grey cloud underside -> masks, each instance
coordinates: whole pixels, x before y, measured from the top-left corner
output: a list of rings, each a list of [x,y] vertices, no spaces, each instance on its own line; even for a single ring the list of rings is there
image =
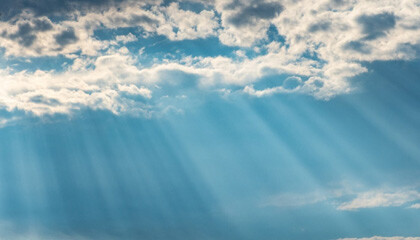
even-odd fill
[[[385,12],[385,13],[378,14],[374,15],[363,15],[358,18],[357,21],[362,27],[362,32],[366,35],[363,39],[369,40],[373,40],[386,35],[387,32],[395,27],[397,19],[395,15],[392,13]]]
[[[62,103],[58,100],[53,98],[48,98],[41,95],[37,95],[30,98],[30,102],[41,104],[49,105],[52,106],[56,106],[61,104]]]
[[[353,51],[364,54],[370,54],[372,49],[365,43],[370,41],[386,36],[386,34],[396,26],[397,18],[393,13],[387,12],[378,14],[370,15],[362,15],[358,17],[356,21],[361,27],[362,32],[365,36],[359,40],[351,41],[344,45],[342,49]],[[313,30],[320,30],[323,28],[317,25],[312,25]],[[311,28],[308,30],[311,31]]]
[[[124,23],[130,25],[137,25],[143,23],[145,23],[150,25],[154,25],[156,26],[160,22],[155,19],[153,19],[145,15],[138,15],[134,14],[132,15],[131,15],[127,18],[117,18],[116,17],[115,22],[120,23]]]
[[[272,19],[282,12],[284,8],[280,3],[274,2],[255,2],[249,6],[242,7],[237,13],[228,19],[229,22],[237,27],[239,27],[250,24],[256,20],[261,19]]]
[[[360,41],[351,41],[344,45],[343,48],[344,50],[348,50],[357,52],[365,54],[369,54],[371,51],[371,50],[364,42]]]
[[[17,32],[8,36],[11,39],[16,40],[22,45],[26,47],[28,47],[32,45],[36,38],[36,36],[32,33],[33,31],[33,29],[29,23],[25,23],[23,24],[19,24]]]
[[[0,0],[0,17],[3,19],[7,19],[12,17],[20,13],[24,10],[29,10],[33,12],[39,16],[43,15],[48,16],[56,15],[77,10],[82,11],[93,10],[97,10],[103,7],[107,7],[118,4],[127,0]]]
[[[65,46],[72,43],[76,42],[78,39],[73,28],[69,28],[67,29],[56,35],[55,34],[55,39],[57,43],[61,46]]]
[[[42,32],[51,30],[53,27],[50,21],[45,19],[36,19],[30,23],[29,22],[23,23],[18,24],[18,29],[17,31],[13,33],[9,33],[6,31],[2,33],[2,36],[10,39],[15,40],[21,45],[26,47],[30,47],[33,44],[37,37],[36,38],[36,33],[38,32]]]
[[[311,32],[326,31],[330,29],[331,27],[331,22],[323,21],[325,22],[321,22],[315,23],[309,26],[308,31]]]

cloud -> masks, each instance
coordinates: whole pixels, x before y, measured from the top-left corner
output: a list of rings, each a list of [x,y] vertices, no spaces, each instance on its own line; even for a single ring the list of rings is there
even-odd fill
[[[59,33],[60,34],[54,35],[55,39],[56,42],[61,46],[65,46],[72,43],[76,42],[78,39],[78,38],[75,33],[74,28],[70,28],[64,30]]]
[[[368,45],[361,41],[351,41],[347,43],[343,46],[344,51],[345,50],[349,50],[358,52],[364,54],[369,54],[371,51],[370,47]]]
[[[261,97],[278,93],[291,93],[299,91],[303,84],[302,80],[300,77],[292,76],[293,77],[289,77],[284,80],[281,86],[279,86],[268,88],[261,90],[255,90],[253,86],[249,85],[244,88],[244,92],[254,96]]]
[[[119,42],[125,43],[137,41],[138,40],[136,36],[131,33],[130,33],[126,35],[120,35],[116,36],[116,41]]]
[[[396,23],[396,17],[393,13],[385,12],[383,13],[372,15],[362,15],[357,18],[357,22],[362,25],[362,31],[365,35],[364,39],[369,40],[373,40],[379,37],[385,36],[388,30],[392,29],[395,27]]]
[[[272,19],[283,11],[283,7],[280,3],[276,2],[267,2],[253,1],[250,5],[242,7],[241,9],[234,14],[228,18],[228,22],[232,24],[237,27],[241,27],[245,25],[251,24],[261,19]]]
[[[12,40],[16,40],[19,44],[25,47],[27,47],[31,46],[34,42],[36,40],[37,36],[36,37],[37,32],[43,32],[51,30],[53,26],[51,22],[48,18],[43,17],[43,18],[34,19],[31,21],[24,21],[17,24],[17,28],[16,31],[11,33],[6,29],[3,31],[2,36]]]
[[[412,205],[408,208],[419,209],[420,209],[420,203],[417,203]]]
[[[363,209],[382,207],[401,207],[408,204],[412,205],[408,208],[420,208],[419,203],[411,204],[414,202],[420,200],[420,192],[412,188],[388,189],[375,189],[367,191],[352,189],[343,185],[344,186],[334,188],[313,190],[312,192],[294,193],[284,193],[272,196],[262,201],[261,206],[290,207],[298,207],[322,202],[328,204],[341,211],[349,211]]]
[[[19,14],[25,10],[30,10],[38,16],[56,16],[64,14],[65,15],[71,13],[75,11],[85,11],[102,10],[119,4],[122,2],[131,2],[126,0],[82,0],[84,1],[76,0],[40,0],[36,1],[26,0],[16,0],[12,1],[6,0],[0,0],[0,11],[2,19],[8,19],[13,17]]]
[[[219,27],[218,18],[213,10],[203,10],[198,13],[192,11],[186,10],[181,9],[178,3],[172,3],[167,7],[160,8],[161,13],[163,14],[165,19],[165,23],[157,27],[156,33],[167,36],[171,40],[180,40],[189,39],[206,38],[211,36],[215,36]]]
[[[2,128],[10,125],[19,120],[20,120],[20,117],[13,116],[15,117],[0,117],[0,128]]]
[[[1,70],[0,75],[6,86],[0,90],[0,105],[10,112],[18,110],[40,116],[47,114],[70,114],[75,111],[85,108],[99,109],[108,110],[116,114],[125,113],[123,112],[145,116],[149,116],[149,106],[141,99],[150,99],[152,95],[152,91],[145,86],[147,84],[143,77],[140,69],[133,65],[134,59],[121,51],[116,52],[111,52],[107,55],[99,57],[95,59],[77,59],[66,71],[60,72],[38,70],[33,73],[23,71],[14,73],[7,70]],[[140,99],[132,98],[139,95]],[[93,65],[93,68],[88,66]]]
[[[350,93],[355,89],[350,80],[369,70],[364,65],[365,61],[410,60],[417,57],[420,44],[420,6],[413,0],[408,0],[400,3],[392,0],[354,1],[307,0],[297,1],[258,1],[232,0],[196,1],[202,7],[195,9],[187,9],[182,2],[140,1],[80,1],[76,0],[56,1],[33,1],[20,0],[15,3],[5,3],[1,13],[11,15],[0,22],[0,45],[6,59],[34,58],[47,56],[73,59],[74,63],[62,72],[2,70],[2,77],[28,86],[26,94],[7,90],[1,105],[8,109],[18,109],[39,114],[56,112],[65,113],[81,107],[92,106],[97,100],[102,108],[118,113],[131,107],[139,109],[138,101],[131,95],[135,94],[154,101],[156,91],[150,83],[155,81],[162,90],[175,95],[179,93],[164,72],[178,73],[176,79],[182,83],[181,77],[188,79],[193,75],[196,83],[192,88],[199,92],[214,89],[226,89],[225,93],[237,91],[257,97],[294,93],[311,95],[318,99],[327,100],[337,95]],[[114,49],[119,49],[121,55],[134,59],[139,51],[125,48],[125,44],[139,42],[157,35],[164,36],[168,42],[217,37],[222,45],[233,46],[231,55],[228,51],[222,56],[185,55],[180,48],[177,56],[170,59],[156,59],[148,68],[131,59],[127,64],[128,74],[106,63],[116,58]],[[281,83],[266,87],[257,84],[270,74],[291,77],[285,86]],[[58,88],[75,101],[71,103],[55,96]],[[119,35],[104,40],[96,33],[105,30]],[[71,89],[63,83],[65,78],[76,79],[85,85],[79,85],[70,80],[75,86]],[[112,76],[109,84],[97,77],[106,79],[100,69]],[[88,59],[94,68],[90,69],[79,64]],[[38,84],[28,79],[37,79],[44,84]],[[90,104],[85,99],[97,96]],[[96,88],[94,93],[85,86]],[[94,80],[89,81],[83,74]],[[62,11],[59,18],[55,17]]]
[[[229,4],[223,1],[216,1],[215,9],[221,14],[222,25],[223,27],[219,33],[219,39],[223,44],[233,46],[250,47],[260,41],[267,38],[267,31],[271,24],[271,21],[277,17],[284,9],[283,5],[278,1],[268,2],[270,1],[245,1],[240,0],[236,1],[227,1]]]
[[[397,207],[413,201],[420,200],[420,192],[413,190],[408,190],[406,191],[387,192],[385,191],[374,191],[359,193],[356,198],[348,202],[341,203],[336,209],[343,210],[354,210],[364,208],[387,207]]]
[[[52,22],[48,17],[37,17],[28,12],[23,12],[17,19],[7,22],[0,22],[0,47],[4,48],[4,52],[7,57],[33,57],[52,56],[72,54],[81,51],[82,55],[96,55],[98,50],[106,48],[109,42],[99,40],[92,37],[93,31],[80,26],[81,22]]]
[[[107,41],[98,39],[95,35],[95,30],[104,29],[135,28],[143,31],[145,36],[156,34],[165,36],[171,40],[178,40],[205,38],[216,35],[219,25],[218,18],[213,10],[203,10],[197,13],[192,11],[181,9],[178,3],[172,3],[166,6],[155,5],[151,8],[146,8],[147,1],[129,3],[124,1],[116,6],[112,4],[101,11],[75,12],[70,16],[62,16],[63,20],[52,22],[48,17],[35,15],[32,11],[22,11],[13,18],[7,21],[0,22],[0,36],[8,41],[0,41],[0,47],[4,47],[6,56],[22,57],[53,56],[75,53],[81,51],[81,55],[97,55],[99,51],[108,47],[111,43]]]
[[[330,29],[332,24],[331,22],[325,21],[321,21],[310,25],[309,24],[308,31],[311,32],[326,31]]]
[[[403,237],[399,236],[389,237],[373,236],[375,237],[358,238],[341,238],[336,240],[420,240],[420,237]]]

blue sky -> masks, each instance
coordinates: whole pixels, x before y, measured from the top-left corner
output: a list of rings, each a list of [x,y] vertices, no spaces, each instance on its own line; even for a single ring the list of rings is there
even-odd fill
[[[13,240],[182,239],[219,239],[420,240],[420,74],[419,66],[420,26],[420,2],[416,0],[396,1],[305,0],[297,1],[234,1],[224,0],[204,1],[58,0],[33,2],[24,0],[0,2],[0,159],[0,238]]]

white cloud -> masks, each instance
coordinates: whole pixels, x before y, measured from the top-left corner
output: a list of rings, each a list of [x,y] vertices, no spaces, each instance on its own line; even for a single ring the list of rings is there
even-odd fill
[[[131,33],[130,33],[126,35],[119,35],[115,37],[117,38],[115,38],[117,42],[127,43],[128,42],[133,42],[138,40],[136,36]]]
[[[96,55],[97,51],[106,47],[106,43],[91,37],[89,33],[83,28],[75,27],[75,24],[63,23],[57,23],[51,22],[47,17],[35,17],[31,12],[25,12],[8,22],[0,22],[0,28],[1,36],[0,47],[5,48],[5,56],[25,57],[48,56],[55,56],[61,54],[70,54],[75,52],[81,50],[83,54],[90,55]],[[41,27],[37,26],[36,22],[43,22],[45,26]]]
[[[281,86],[274,87],[263,89],[265,90],[255,90],[253,86],[251,85],[245,86],[244,91],[244,92],[254,96],[260,97],[272,95],[278,93],[291,93],[298,92],[301,88],[303,84],[303,83],[300,77],[287,77],[283,82]]]
[[[171,3],[167,8],[161,8],[161,12],[165,15],[165,24],[160,25],[156,30],[157,33],[167,36],[171,40],[178,40],[191,39],[204,38],[216,35],[216,31],[219,26],[218,20],[216,16],[214,11],[210,10],[204,10],[198,13],[190,11],[181,10],[178,3]]]
[[[356,198],[348,202],[341,203],[336,209],[343,210],[354,210],[364,208],[386,207],[390,207],[392,206],[397,207],[420,199],[420,192],[413,190],[403,190],[399,191],[372,191],[359,193]]]
[[[6,58],[62,55],[74,59],[74,63],[62,73],[45,71],[27,72],[15,72],[8,68],[1,70],[0,75],[9,85],[0,91],[0,104],[8,110],[18,109],[39,115],[54,113],[70,113],[74,109],[89,107],[96,109],[107,109],[116,113],[147,107],[126,95],[138,95],[148,99],[153,98],[153,86],[163,87],[174,79],[162,76],[164,72],[172,71],[181,72],[186,76],[194,75],[197,79],[196,91],[210,88],[229,89],[234,86],[243,93],[259,97],[283,93],[312,94],[315,98],[327,100],[337,95],[350,93],[354,88],[349,79],[368,71],[362,62],[382,60],[409,60],[416,57],[415,45],[420,45],[420,4],[415,0],[334,1],[330,0],[274,1],[217,0],[204,2],[205,7],[200,11],[183,10],[180,3],[174,3],[164,6],[157,2],[130,2],[99,11],[70,13],[64,21],[52,21],[46,17],[40,17],[26,11],[6,22],[0,22],[0,47],[4,49]],[[128,42],[141,41],[135,36],[148,37],[155,34],[166,36],[170,42],[190,39],[218,37],[222,44],[241,47],[232,58],[223,56],[207,57],[188,56],[181,59],[159,59],[152,67],[142,68],[123,45]],[[299,80],[293,88],[280,84],[266,88],[258,88],[258,82],[270,75],[285,75]],[[124,28],[133,27],[139,30],[136,34],[117,35],[113,40],[100,40],[95,35],[95,30]],[[270,26],[274,26],[286,42],[268,41],[267,31]],[[257,55],[248,59],[246,51],[258,48]]]
[[[79,59],[65,71],[61,72],[47,71],[38,70],[33,73],[23,71],[14,73],[9,70],[1,70],[0,75],[5,86],[0,89],[0,105],[10,111],[19,110],[38,115],[61,113],[68,114],[72,112],[86,107],[94,109],[101,109],[108,110],[116,114],[127,112],[131,112],[135,114],[148,115],[149,108],[145,103],[139,102],[122,94],[138,95],[146,99],[150,99],[152,95],[152,91],[146,87],[146,81],[143,80],[141,70],[134,65],[134,59],[128,55],[118,52],[96,58],[95,61]],[[88,66],[91,62],[94,68]]]
[[[136,85],[132,84],[130,85],[118,85],[118,90],[122,92],[125,92],[129,94],[142,96],[145,98],[150,99],[152,96],[152,91],[144,87],[142,87],[138,88]]]
[[[63,21],[57,22],[53,22],[46,17],[37,17],[32,13],[27,11],[15,17],[7,22],[0,22],[0,47],[5,48],[5,56],[24,56],[28,57],[65,55],[81,51],[81,55],[88,55],[92,56],[97,55],[99,50],[106,49],[113,41],[103,41],[94,37],[94,31],[100,29],[114,29],[131,27],[140,28],[147,34],[158,34],[166,36],[171,40],[178,40],[204,38],[215,35],[219,26],[218,19],[213,10],[204,10],[198,13],[182,10],[177,3],[173,3],[166,7],[161,7],[157,5],[148,10],[144,9],[146,2],[130,2],[130,4],[126,3],[118,7],[113,7],[101,12],[89,12],[85,14],[75,13],[73,17]],[[125,36],[117,36],[116,41],[122,43],[138,40],[131,32]],[[37,28],[35,23],[40,20],[47,22],[49,27],[43,29]],[[64,36],[60,38],[57,36]]]
[[[420,203],[417,203],[412,205],[408,208],[419,209],[420,209]]]
[[[340,187],[321,190],[322,189],[315,190],[311,192],[297,193],[284,193],[272,196],[262,201],[261,206],[274,206],[278,207],[303,206],[323,202],[332,206],[341,211],[347,211],[370,208],[383,207],[401,207],[408,204],[412,205],[408,208],[420,208],[420,203],[411,204],[414,202],[420,200],[420,192],[415,190],[412,188],[390,189],[376,189],[367,191],[350,189],[346,184]]]
[[[420,240],[420,237],[404,237],[398,236],[390,237],[372,236],[374,237],[358,238],[341,238],[336,240]]]
[[[0,128],[2,128],[8,126],[17,121],[21,118],[18,117],[9,117],[11,118],[4,117],[0,117]]]

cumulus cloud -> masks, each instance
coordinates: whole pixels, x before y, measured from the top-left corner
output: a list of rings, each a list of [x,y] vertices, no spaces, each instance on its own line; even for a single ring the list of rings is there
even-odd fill
[[[267,31],[271,24],[271,21],[279,15],[283,10],[283,5],[277,1],[272,2],[266,1],[250,1],[239,0],[235,1],[216,1],[215,8],[221,15],[222,24],[223,28],[219,32],[219,38],[222,43],[227,45],[236,46],[249,47],[261,40],[267,38]]]
[[[51,30],[53,26],[51,22],[48,18],[42,17],[43,18],[34,19],[31,21],[21,21],[16,24],[15,31],[11,31],[8,29],[4,29],[2,33],[2,37],[17,41],[21,45],[25,47],[29,47],[33,44],[37,37],[37,32],[43,32]]]
[[[154,5],[150,8],[146,8],[147,2],[135,2],[129,3],[124,1],[116,7],[112,5],[104,10],[83,13],[77,12],[64,20],[53,23],[48,17],[36,15],[33,11],[24,10],[18,15],[14,16],[11,20],[0,22],[0,37],[6,41],[0,41],[0,47],[4,48],[7,56],[52,56],[80,52],[85,55],[97,55],[99,50],[103,50],[109,46],[110,42],[97,39],[94,35],[96,30],[103,29],[138,28],[146,33],[162,35],[171,40],[179,40],[204,38],[216,35],[219,25],[217,16],[213,10],[203,10],[197,13],[192,11],[181,9],[178,3],[172,3],[167,6]]]
[[[79,39],[78,38],[75,33],[74,28],[69,28],[62,31],[56,35],[53,37],[55,37],[55,41],[61,46],[64,46],[75,42]]]
[[[6,0],[0,0],[0,5],[2,6],[0,9],[0,17],[4,19],[11,18],[21,13],[22,11],[29,10],[33,12],[39,16],[54,16],[70,14],[76,11],[91,11],[96,10],[96,11],[108,8],[112,6],[118,5],[122,2],[133,2],[130,0],[82,0],[84,1],[76,0],[40,0],[36,1],[26,0],[16,0],[12,1]]]
[[[9,111],[19,110],[37,115],[61,113],[68,114],[74,111],[87,107],[94,109],[101,109],[108,110],[116,114],[123,112],[133,112],[131,113],[148,116],[148,108],[147,104],[130,96],[138,96],[144,99],[151,99],[152,91],[145,87],[145,81],[142,81],[142,71],[133,65],[133,58],[118,51],[104,56],[99,57],[93,61],[88,59],[83,60],[78,58],[65,72],[44,71],[38,70],[33,73],[29,73],[25,71],[13,73],[7,70],[1,70],[0,75],[5,87],[0,90],[0,104]],[[93,68],[89,67],[92,63]]]
[[[395,1],[391,0],[356,1],[310,0],[295,1],[289,0],[280,1],[272,0],[256,1],[234,0],[194,1],[202,4],[201,8],[187,9],[180,2],[146,1],[79,1],[75,0],[57,1],[39,1],[33,4],[24,0],[6,3],[1,10],[3,17],[0,23],[0,45],[6,58],[27,58],[63,56],[74,60],[73,64],[62,72],[30,71],[17,72],[10,68],[1,69],[2,78],[12,84],[2,94],[2,107],[9,109],[20,109],[38,114],[58,112],[63,113],[85,106],[93,106],[100,101],[99,108],[117,112],[132,107],[139,109],[138,103],[130,95],[138,95],[154,101],[154,90],[152,85],[144,85],[153,82],[163,89],[166,83],[171,94],[178,94],[173,88],[174,84],[164,72],[176,72],[187,78],[194,76],[196,91],[211,89],[226,89],[225,94],[236,91],[258,97],[289,93],[309,94],[318,99],[328,100],[337,95],[351,93],[354,88],[350,80],[367,71],[364,62],[394,60],[410,60],[416,58],[420,44],[420,5],[414,0]],[[134,60],[128,62],[124,71],[106,63],[116,55],[109,53],[114,48],[120,48],[120,55],[134,59],[138,52],[132,54],[124,45],[157,35],[164,36],[169,41],[178,41],[217,37],[221,44],[235,47],[232,55],[206,57],[180,54],[180,58],[160,59],[147,69]],[[257,83],[266,77],[276,75],[289,77],[287,81],[280,80],[272,86],[262,87]],[[101,39],[96,33],[100,30],[116,31],[121,29],[130,30],[109,39]],[[25,91],[10,91],[26,83]],[[94,68],[88,68],[81,63],[88,60]],[[56,97],[66,95],[74,102]],[[279,36],[269,38],[268,31]],[[86,86],[97,90],[85,90]],[[110,75],[109,79],[105,76],[104,71]],[[69,83],[74,84],[72,88],[67,87]]]
[[[280,3],[276,2],[253,1],[250,5],[245,6],[241,8],[236,12],[227,18],[227,21],[237,27],[240,27],[254,23],[261,19],[267,20],[272,19],[282,12],[283,7]]]
[[[386,12],[381,13],[372,15],[362,15],[357,18],[357,22],[362,26],[362,31],[365,35],[364,39],[369,40],[373,40],[379,37],[385,36],[387,32],[395,27],[396,23],[396,16],[392,13]]]

